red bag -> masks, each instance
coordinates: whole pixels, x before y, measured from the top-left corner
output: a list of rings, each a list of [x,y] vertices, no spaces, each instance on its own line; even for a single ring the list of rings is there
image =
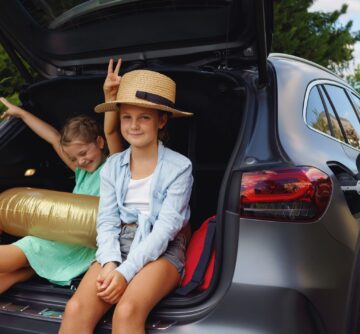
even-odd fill
[[[204,221],[198,230],[194,232],[189,244],[186,252],[185,273],[181,286],[181,287],[176,290],[176,294],[185,295],[196,289],[201,291],[206,290],[209,286],[213,275],[215,260],[214,240],[216,227],[216,217],[214,216]]]

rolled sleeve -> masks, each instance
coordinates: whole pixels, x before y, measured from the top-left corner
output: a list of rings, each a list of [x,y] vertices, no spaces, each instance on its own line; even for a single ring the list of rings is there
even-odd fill
[[[99,210],[97,218],[97,247],[96,258],[99,263],[103,265],[111,261],[122,262],[120,248],[119,236],[121,228],[120,212],[117,203],[117,198],[115,188],[115,182],[114,177],[111,177],[111,172],[109,164],[106,163],[101,173],[100,195]]]

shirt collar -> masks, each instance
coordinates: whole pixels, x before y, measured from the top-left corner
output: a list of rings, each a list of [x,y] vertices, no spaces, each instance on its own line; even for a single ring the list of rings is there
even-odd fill
[[[127,164],[129,164],[130,161],[131,147],[130,145],[129,147],[124,153],[124,155],[122,161],[120,163],[121,166],[123,166]]]
[[[129,148],[125,151],[124,156],[121,163],[121,166],[123,166],[130,163],[131,147],[130,145]],[[160,140],[158,143],[158,162],[162,160],[163,159],[164,151],[165,153],[165,148],[162,142]]]

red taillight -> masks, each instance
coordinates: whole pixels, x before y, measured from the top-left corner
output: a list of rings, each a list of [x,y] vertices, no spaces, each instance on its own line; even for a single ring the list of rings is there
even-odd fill
[[[282,168],[243,173],[241,185],[240,203],[241,217],[282,221],[313,221],[319,218],[324,212],[330,200],[332,189],[332,184],[328,175],[318,169],[311,167],[292,167],[288,168]]]

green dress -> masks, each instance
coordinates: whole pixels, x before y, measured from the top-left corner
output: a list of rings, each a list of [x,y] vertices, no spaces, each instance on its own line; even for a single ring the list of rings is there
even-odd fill
[[[96,249],[78,245],[67,244],[54,241],[47,240],[32,236],[27,236],[13,243],[25,253],[30,265],[37,274],[53,283],[64,286],[71,284],[71,280],[85,272],[88,268],[95,258]],[[100,171],[103,166],[102,164],[94,172],[90,172],[77,168],[75,172],[75,178],[76,184],[73,193],[77,194],[81,194],[99,196],[100,186]]]

